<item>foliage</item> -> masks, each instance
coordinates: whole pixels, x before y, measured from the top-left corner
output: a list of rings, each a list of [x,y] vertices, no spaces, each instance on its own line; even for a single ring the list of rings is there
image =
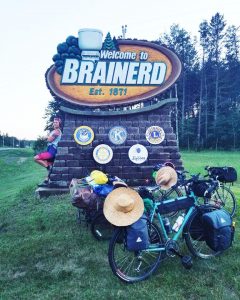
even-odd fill
[[[46,138],[44,137],[39,136],[36,141],[34,141],[33,145],[33,149],[35,154],[43,151],[46,150],[47,144]]]
[[[53,130],[52,123],[55,117],[60,117],[62,120],[62,126],[64,122],[64,116],[61,111],[60,108],[61,105],[63,101],[59,98],[55,97],[54,98],[50,100],[46,109],[45,112],[44,118],[46,119],[46,123],[45,130]]]
[[[182,62],[183,69],[182,74],[178,81],[178,100],[179,142],[180,146],[193,149],[240,149],[239,113],[240,109],[240,44],[239,27],[232,25],[227,27],[223,15],[216,13],[209,21],[203,20],[199,26],[199,31],[198,44],[201,46],[197,48],[196,39],[191,37],[189,33],[178,25],[175,24],[170,27],[170,34],[165,33],[159,39],[160,43],[164,44],[175,51],[178,55]]]

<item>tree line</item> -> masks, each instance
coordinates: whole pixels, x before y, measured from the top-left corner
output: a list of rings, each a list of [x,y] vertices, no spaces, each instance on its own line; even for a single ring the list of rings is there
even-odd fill
[[[169,33],[165,33],[159,37],[159,44],[164,45],[173,50],[179,57],[182,63],[182,74],[177,82],[178,90],[178,100],[177,110],[174,111],[173,121],[174,127],[177,115],[179,145],[183,148],[200,150],[203,149],[223,149],[234,150],[240,148],[240,58],[239,54],[240,48],[239,26],[231,25],[228,27],[223,15],[216,13],[211,19],[202,21],[199,26],[199,37],[193,37],[183,28],[176,24],[172,25]]]
[[[28,140],[24,139],[19,139],[14,136],[9,136],[8,133],[4,133],[6,134],[0,132],[0,147],[11,147],[15,148],[16,147],[23,148],[28,147],[32,147],[33,141]]]

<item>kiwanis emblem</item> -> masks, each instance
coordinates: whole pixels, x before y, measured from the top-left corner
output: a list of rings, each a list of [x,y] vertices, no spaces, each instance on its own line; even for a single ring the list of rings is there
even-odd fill
[[[125,128],[121,126],[116,126],[112,128],[111,128],[109,132],[109,139],[113,144],[118,145],[123,144],[126,140],[127,136],[127,132]]]
[[[87,145],[91,143],[93,141],[94,137],[94,133],[92,129],[90,127],[86,126],[81,126],[77,128],[74,133],[74,139],[78,144],[83,145]]]
[[[149,143],[154,144],[160,144],[165,138],[165,133],[163,129],[161,127],[157,126],[150,126],[146,131],[146,138]]]

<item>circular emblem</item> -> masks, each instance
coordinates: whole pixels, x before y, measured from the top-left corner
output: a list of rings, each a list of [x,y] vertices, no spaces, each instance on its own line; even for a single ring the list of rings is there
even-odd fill
[[[83,145],[87,145],[91,143],[93,141],[94,137],[94,133],[92,129],[90,127],[86,126],[81,126],[77,128],[74,133],[74,139],[78,144]]]
[[[149,143],[154,144],[160,144],[165,138],[165,134],[164,129],[158,126],[150,126],[146,131],[146,138]]]
[[[134,144],[129,150],[128,154],[129,158],[132,162],[136,164],[140,164],[146,161],[148,157],[148,152],[147,148],[140,144]]]
[[[123,144],[126,140],[127,136],[127,132],[125,128],[121,126],[116,126],[112,128],[111,128],[109,132],[109,139],[113,144],[118,145]]]
[[[98,163],[102,164],[106,164],[111,161],[111,160],[113,156],[113,152],[111,148],[107,145],[105,144],[101,144],[94,148],[93,154],[94,160]]]

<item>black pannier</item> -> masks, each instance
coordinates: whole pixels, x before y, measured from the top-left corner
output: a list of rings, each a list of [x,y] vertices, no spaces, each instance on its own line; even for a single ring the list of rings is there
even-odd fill
[[[203,226],[205,234],[205,240],[207,244],[212,250],[217,251],[221,251],[225,250],[231,246],[232,244],[233,239],[234,235],[234,228],[232,225],[232,219],[229,213],[222,209],[218,209],[220,210],[214,210],[214,211],[203,214],[202,218]]]
[[[127,249],[130,251],[138,251],[143,250],[148,248],[150,243],[149,238],[148,228],[147,219],[145,215],[144,214],[141,218],[131,225],[127,227]]]
[[[206,183],[208,182],[193,182],[191,186],[191,188],[193,192],[196,195],[194,196],[200,197],[204,197],[205,195],[205,193],[209,187],[210,186]]]
[[[211,167],[208,169],[211,176],[216,178],[221,182],[233,182],[237,180],[237,171],[232,167]]]
[[[165,214],[181,210],[186,209],[194,205],[194,198],[189,196],[190,197],[185,197],[182,199],[172,199],[163,201],[158,204],[158,212],[161,214]]]

